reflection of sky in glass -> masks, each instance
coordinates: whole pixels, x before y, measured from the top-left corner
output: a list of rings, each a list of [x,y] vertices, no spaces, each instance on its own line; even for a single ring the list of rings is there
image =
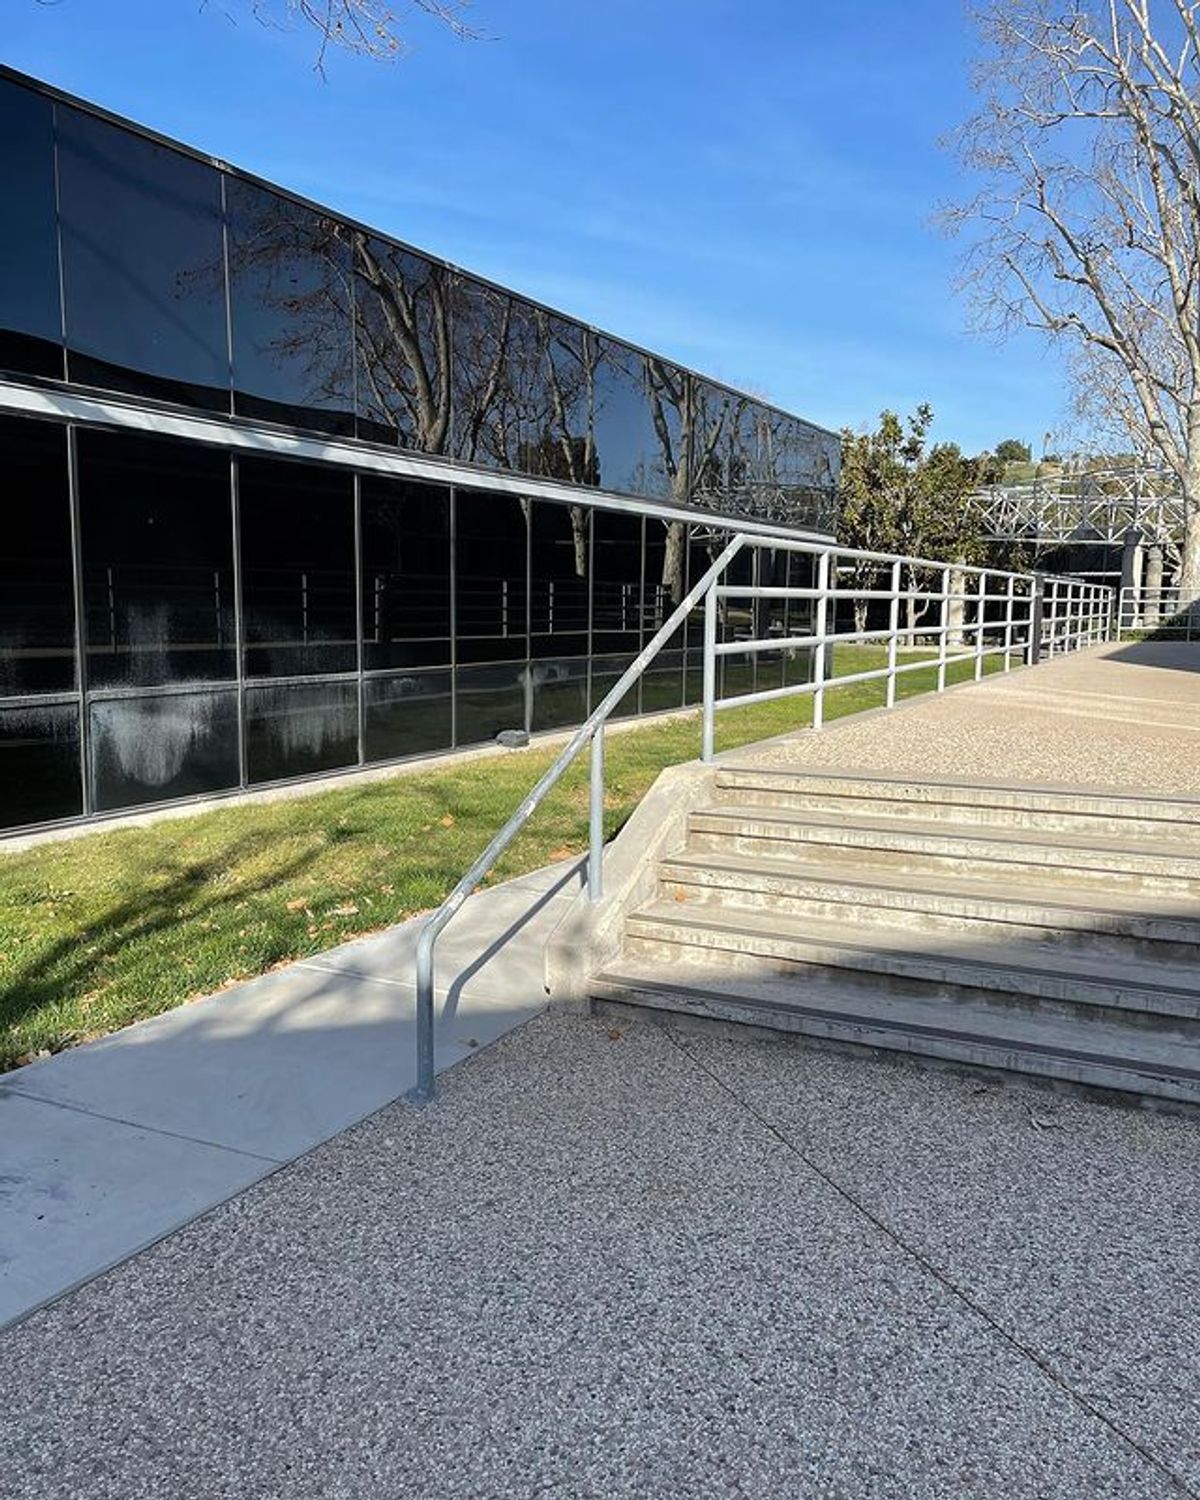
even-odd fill
[[[596,373],[596,440],[599,457],[599,484],[606,489],[664,497],[670,490],[663,447],[655,428],[643,367],[645,358],[627,347],[607,341],[601,344]],[[671,437],[676,441],[678,424],[675,420]],[[670,408],[664,396],[664,415]]]
[[[120,366],[201,386],[228,388],[229,375],[221,269],[223,258],[219,178],[215,169],[75,109],[59,109],[58,148],[68,347]]]
[[[13,330],[58,342],[61,336],[58,296],[58,260],[55,239],[51,111],[48,101],[11,87],[0,88],[0,134],[5,146],[0,161],[0,200],[5,204],[6,230],[0,237],[0,329]]]
[[[219,177],[215,167],[63,104],[59,144],[69,325],[75,348],[107,363],[108,370],[79,359],[81,377],[110,385],[124,378],[114,365],[159,381],[122,386],[205,403],[199,387],[229,389],[221,278]],[[453,326],[456,453],[468,460],[660,499],[688,500],[672,488],[683,432],[678,392],[661,391],[667,439],[654,423],[655,358],[457,272]],[[235,386],[243,394],[283,407],[265,414],[327,430],[349,412],[354,386],[348,230],[335,217],[228,174]],[[744,501],[777,482],[824,488],[834,479],[836,438],[795,421],[791,438],[784,431],[790,418],[694,377],[714,404],[745,412],[700,477],[698,492],[715,507],[732,484]],[[6,238],[0,256],[10,273],[0,292],[23,279],[36,283],[19,317],[52,331],[56,318],[53,260],[35,221],[49,211],[49,105],[35,94],[5,80],[0,91],[7,140],[28,143],[17,156],[32,175],[8,200],[23,205],[29,233]],[[396,336],[396,369],[383,370],[385,394],[358,391],[363,437],[437,451],[447,450],[445,402],[425,403],[425,434],[416,430],[409,354]],[[439,376],[431,289],[402,284],[404,297],[418,293],[418,342],[428,345],[427,374]],[[433,263],[376,235],[359,235],[395,261],[400,284]],[[378,297],[360,324],[364,339],[380,329]],[[507,358],[500,379],[491,378],[494,353],[503,330]],[[588,462],[588,430],[596,437],[596,463]],[[358,385],[369,386],[359,349]],[[594,387],[595,411],[588,413],[589,376]],[[595,367],[579,354],[595,345]],[[699,422],[692,449],[704,446]],[[254,246],[258,234],[275,244]]]

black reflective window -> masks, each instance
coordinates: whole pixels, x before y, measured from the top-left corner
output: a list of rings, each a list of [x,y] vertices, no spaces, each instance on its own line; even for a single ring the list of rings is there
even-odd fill
[[[53,132],[53,107],[49,101],[11,81],[0,79],[0,201],[4,206],[4,230],[0,237],[0,369],[63,378],[63,362],[55,199]]]
[[[706,573],[732,539],[731,535],[704,524],[698,523],[687,526],[685,536],[685,592],[696,584]],[[684,701],[689,704],[697,703],[702,699],[704,611],[702,607],[690,612],[685,623],[685,684]]]
[[[359,232],[354,236],[355,306],[358,436],[436,454],[446,453],[450,448],[451,353],[449,272],[420,256]]]
[[[778,518],[798,527],[826,531],[833,529],[838,468],[840,461],[840,442],[837,437],[783,413],[771,412],[770,417],[770,436],[772,447],[772,465],[781,497],[782,510]]]
[[[641,643],[643,554],[643,522],[642,517],[624,512],[597,509],[593,519],[592,611],[593,651],[604,653],[626,650],[635,655]]]
[[[531,306],[514,297],[465,278],[455,278],[453,308],[453,334],[455,455],[463,460],[516,471],[533,463],[551,402],[547,387],[544,342],[546,323]]]
[[[84,383],[228,410],[229,388],[220,179],[217,169],[80,111],[58,106],[60,204],[69,377]]]
[[[447,669],[421,669],[402,673],[391,673],[367,678],[364,685],[364,749],[366,760],[375,761],[431,753],[452,746],[452,673]]]
[[[786,637],[801,637],[812,633],[815,621],[815,605],[813,600],[789,599],[784,601],[780,626],[781,634]],[[810,554],[787,552],[783,581],[791,588],[813,588],[816,581],[816,559]],[[784,681],[789,684],[813,680],[814,652],[810,647],[792,647],[784,652]]]
[[[681,457],[682,415],[680,408],[686,387],[682,374],[668,365],[612,340],[601,340],[595,370],[595,437],[600,485],[606,489],[654,497],[671,498]]]
[[[527,729],[532,696],[531,668],[529,662],[515,660],[493,664],[458,667],[455,673],[457,744],[465,746],[490,741],[504,731]]]
[[[353,479],[342,471],[269,460],[239,460],[239,499],[246,672],[252,676],[283,676],[352,671],[357,665]]]
[[[731,396],[722,452],[723,496],[726,506],[734,513],[774,520],[776,509],[769,437],[766,430],[767,411],[747,398],[736,394]]]
[[[296,684],[263,684],[247,686],[245,693],[248,780],[255,783],[312,774],[354,765],[358,758],[358,692],[356,682],[316,682]]]
[[[591,708],[595,708],[635,657],[642,643],[644,525],[641,516],[598,509],[593,516],[592,604],[592,639]],[[638,712],[638,688],[636,683],[619,705],[618,717]]]
[[[530,518],[530,608],[531,652],[532,656],[582,655],[588,650],[589,611],[588,602],[591,546],[591,508],[539,501],[528,503]]]
[[[456,494],[455,556],[458,659],[463,662],[480,662],[523,658],[528,655],[527,587],[528,551],[526,514],[528,502],[512,496],[459,490]]]
[[[0,493],[0,697],[69,689],[75,684],[74,604],[65,428],[24,419],[0,418],[0,464],[4,470]]]
[[[95,805],[100,811],[211,793],[239,785],[237,692],[233,688],[211,691],[159,694],[142,698],[123,697],[90,701],[89,710],[90,737]]]
[[[591,541],[591,509],[547,502],[530,502],[530,646],[531,652],[530,685],[532,693],[531,727],[538,731],[579,723],[587,714],[587,658],[589,647],[589,588]]]
[[[691,381],[692,418],[692,489],[694,502],[713,510],[723,510],[727,487],[726,473],[735,402],[731,392],[698,378]]]
[[[78,710],[76,703],[0,706],[0,826],[11,827],[74,816],[82,811]]]
[[[181,441],[80,430],[77,440],[88,684],[93,687],[140,686],[235,677],[236,659],[231,497],[228,456]]]
[[[645,517],[645,553],[642,598],[642,622],[643,642],[648,641],[665,625],[682,593],[682,572],[677,580],[679,595],[674,599],[668,570],[682,564],[682,547],[677,544],[668,547],[676,530],[682,534],[682,523],[666,523],[654,517]],[[658,712],[681,707],[683,693],[684,635],[682,626],[675,631],[649,665],[640,683],[640,708],[643,713]]]
[[[598,471],[592,419],[592,402],[596,340],[580,326],[536,308],[529,315],[536,338],[533,350],[538,363],[529,367],[527,415],[517,466],[525,472],[577,484],[597,485]]]
[[[361,481],[362,597],[363,662],[366,670],[444,664],[451,662],[450,490],[442,487],[364,476]]]
[[[234,402],[238,413],[347,435],[354,429],[354,381],[349,231],[337,220],[239,178],[226,178]]]

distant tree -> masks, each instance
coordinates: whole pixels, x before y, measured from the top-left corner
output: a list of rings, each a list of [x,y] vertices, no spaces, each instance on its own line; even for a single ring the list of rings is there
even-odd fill
[[[1027,463],[1031,461],[1032,453],[1031,446],[1015,438],[1007,438],[997,444],[995,450],[995,458],[1003,463],[1011,462],[1022,463]]]
[[[955,443],[926,445],[933,418],[932,408],[923,402],[906,421],[885,409],[874,432],[843,432],[838,539],[849,547],[864,551],[887,552],[945,562],[982,560],[986,551],[980,506],[975,496],[980,486],[996,478],[996,463],[988,456],[967,459]],[[879,564],[860,559],[850,569],[855,590],[877,587],[883,570]],[[912,591],[928,585],[928,570],[912,563],[906,567],[905,588]],[[917,600],[908,600],[906,618],[908,630],[915,628],[924,611]],[[865,629],[867,603],[855,600],[856,629]]]

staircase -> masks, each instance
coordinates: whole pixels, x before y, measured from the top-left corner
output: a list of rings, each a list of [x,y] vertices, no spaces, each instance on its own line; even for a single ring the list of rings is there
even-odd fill
[[[656,897],[627,916],[621,954],[590,981],[593,1000],[718,1019],[1089,1087],[1171,1104],[1200,1105],[1200,802],[1077,790],[928,782],[729,765],[716,770],[711,800],[690,814],[684,848],[660,860]]]

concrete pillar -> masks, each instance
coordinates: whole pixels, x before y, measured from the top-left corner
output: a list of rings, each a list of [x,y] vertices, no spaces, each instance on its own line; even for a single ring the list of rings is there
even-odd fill
[[[1121,629],[1138,629],[1141,624],[1141,608],[1140,591],[1142,587],[1145,557],[1144,534],[1138,525],[1131,525],[1125,533],[1121,561],[1120,587],[1121,591],[1121,617],[1118,623]]]
[[[1160,601],[1163,582],[1163,548],[1157,544],[1149,544],[1145,549],[1144,587],[1146,603],[1143,623],[1150,628],[1157,627],[1160,617]]]

